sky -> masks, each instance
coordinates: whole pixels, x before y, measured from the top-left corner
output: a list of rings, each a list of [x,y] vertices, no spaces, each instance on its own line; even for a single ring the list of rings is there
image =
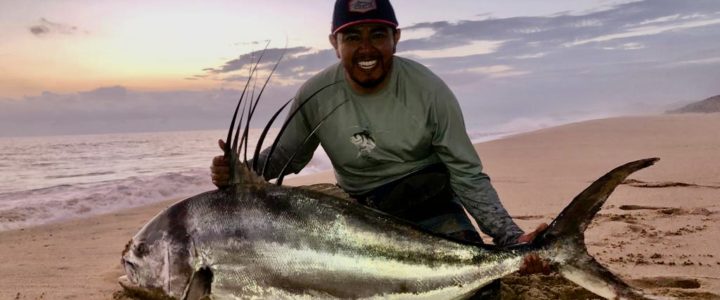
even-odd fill
[[[258,120],[263,120],[294,93],[303,80],[338,61],[328,42],[333,2],[316,0],[210,1],[0,0],[0,137],[15,136],[216,129],[226,127],[248,70],[248,64],[270,41],[261,74],[267,74],[284,47],[286,54],[263,96]],[[397,55],[417,60],[438,74],[451,88],[461,104],[468,130],[492,132],[547,125],[584,119],[662,111],[720,94],[720,0],[581,0],[577,1],[561,0],[456,0],[443,2],[424,0],[393,0],[402,33]]]

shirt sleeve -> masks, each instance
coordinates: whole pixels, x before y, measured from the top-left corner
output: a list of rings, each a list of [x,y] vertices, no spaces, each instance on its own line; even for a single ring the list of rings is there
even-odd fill
[[[432,145],[439,158],[447,167],[450,173],[450,181],[452,189],[463,205],[477,222],[481,230],[492,237],[495,245],[508,245],[516,243],[518,238],[524,233],[514,222],[500,201],[497,193],[491,184],[489,176],[483,172],[481,162],[467,134],[461,110],[455,97],[449,88],[436,90],[435,98],[430,113],[431,125],[434,129]]]
[[[259,164],[260,168],[267,162],[263,176],[267,180],[278,178],[282,169],[292,157],[292,162],[290,162],[284,172],[286,174],[297,173],[303,169],[311,159],[319,144],[319,139],[314,135],[310,135],[313,128],[307,116],[302,108],[298,113],[293,115],[293,112],[297,110],[303,100],[299,91],[289,111],[285,121],[288,125],[286,129],[279,138],[278,143],[268,162],[268,155],[270,154],[271,146],[269,146],[263,150],[255,161]]]

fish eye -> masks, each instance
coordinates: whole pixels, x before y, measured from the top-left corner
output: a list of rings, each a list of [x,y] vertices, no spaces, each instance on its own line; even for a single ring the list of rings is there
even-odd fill
[[[133,250],[133,254],[134,253],[136,257],[141,258],[149,253],[149,249],[146,243],[142,242],[141,242],[137,244]]]

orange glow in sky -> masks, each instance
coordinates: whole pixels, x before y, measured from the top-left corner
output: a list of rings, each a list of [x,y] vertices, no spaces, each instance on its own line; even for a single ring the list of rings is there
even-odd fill
[[[100,1],[40,1],[36,7],[23,7],[24,2],[0,4],[0,26],[9,29],[0,34],[0,38],[10,42],[0,44],[0,97],[16,98],[45,91],[64,92],[93,89],[102,86],[120,85],[140,90],[217,88],[220,83],[213,80],[186,80],[185,78],[205,73],[202,69],[216,67],[241,54],[259,49],[264,40],[274,40],[277,47],[282,47],[287,35],[290,44],[326,46],[327,19],[320,22],[318,18],[287,18],[274,9],[281,1],[231,1],[206,4],[177,1],[124,1],[120,3]],[[325,3],[314,7],[323,6],[329,10],[332,4]],[[31,32],[32,27],[45,32]],[[318,20],[318,24],[313,26],[311,20]],[[317,14],[326,16],[327,12]]]

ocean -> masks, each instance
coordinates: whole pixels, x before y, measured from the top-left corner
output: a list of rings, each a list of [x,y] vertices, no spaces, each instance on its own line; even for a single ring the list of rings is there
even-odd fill
[[[210,179],[211,157],[222,154],[216,141],[226,135],[222,130],[198,131],[115,134],[32,137],[0,138],[0,232],[116,211],[175,198],[183,198],[215,188]],[[332,165],[321,147],[308,165],[299,175],[303,175],[331,169]],[[474,143],[501,137],[509,133],[470,133]],[[251,130],[250,141],[256,140],[259,130]]]

